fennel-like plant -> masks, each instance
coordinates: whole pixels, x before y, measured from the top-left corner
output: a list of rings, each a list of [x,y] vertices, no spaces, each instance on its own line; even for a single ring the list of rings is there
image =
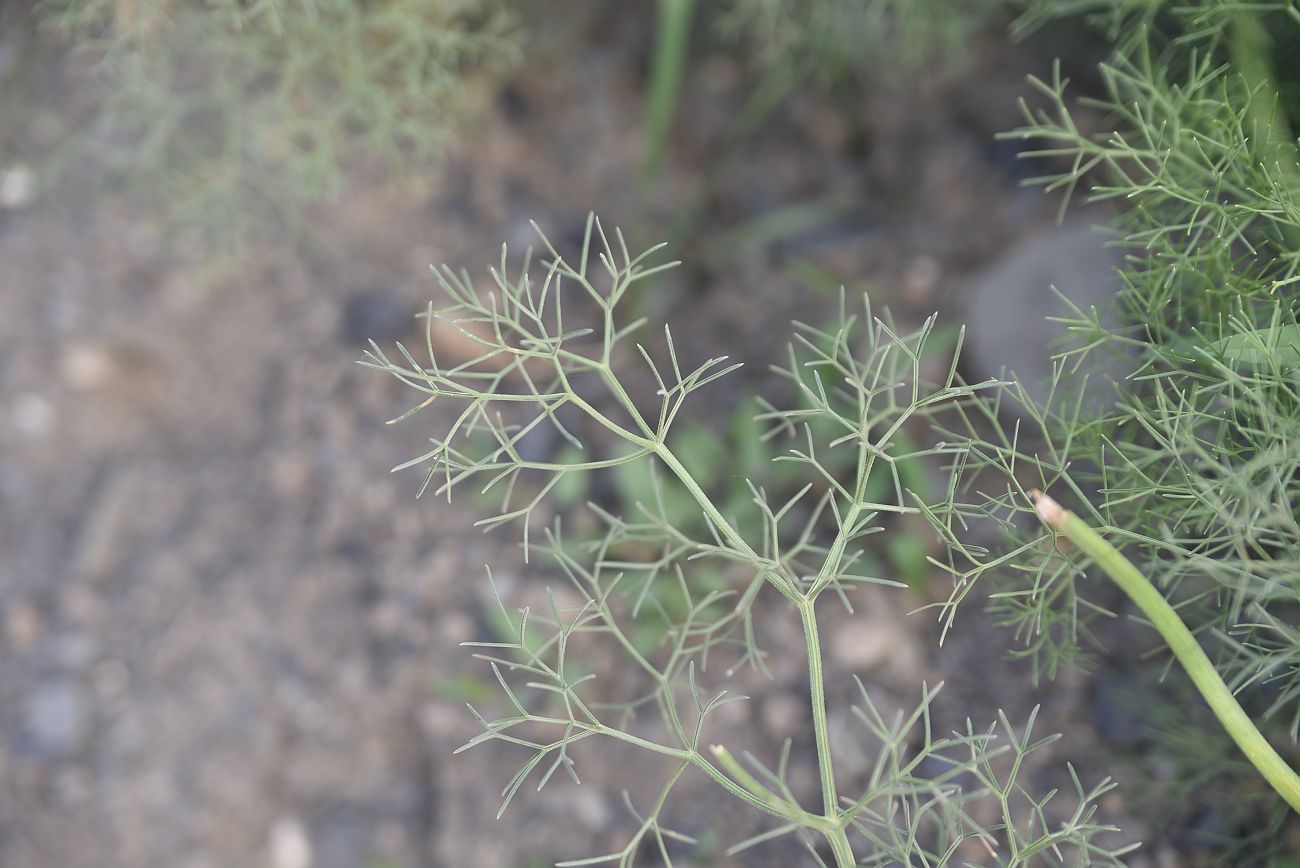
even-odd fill
[[[842,303],[839,322],[827,330],[798,325],[787,366],[778,369],[800,399],[800,406],[763,412],[774,434],[793,431],[795,445],[782,459],[808,466],[818,478],[783,502],[771,502],[759,481],[750,482],[756,530],[721,512],[669,444],[687,399],[739,367],[720,357],[688,365],[666,327],[661,340],[640,344],[631,339],[641,322],[623,322],[618,307],[630,288],[674,264],[655,262],[656,249],[632,256],[618,231],[609,236],[592,217],[575,258],[566,258],[542,235],[547,258],[539,264],[529,255],[512,278],[504,249],[489,292],[479,293],[466,273],[444,268],[435,273],[452,304],[427,310],[424,360],[400,344],[393,356],[373,344],[362,363],[397,378],[418,396],[404,418],[454,405],[428,451],[402,466],[425,466],[424,489],[449,496],[466,484],[504,494],[500,512],[478,524],[523,523],[525,553],[544,551],[570,586],[569,605],[551,593],[546,611],[517,610],[498,596],[501,641],[472,643],[501,686],[502,713],[475,712],[484,730],[464,748],[489,743],[518,750],[524,761],[504,789],[502,812],[533,776],[541,788],[560,771],[578,782],[573,746],[587,739],[606,739],[672,761],[657,797],[644,805],[625,800],[634,819],[630,841],[618,851],[562,864],[634,863],[647,847],[669,866],[683,835],[672,830],[666,805],[683,774],[703,774],[726,794],[769,818],[767,830],[732,847],[734,852],[785,834],[798,835],[817,864],[939,865],[968,861],[1002,865],[1118,864],[1122,852],[1097,841],[1096,800],[1112,786],[1107,779],[1086,787],[1075,773],[1072,806],[1030,793],[1017,778],[1025,757],[1051,741],[1033,736],[1034,721],[943,734],[932,731],[928,708],[937,690],[921,685],[921,700],[912,715],[884,720],[860,682],[862,735],[883,745],[870,775],[853,781],[836,774],[829,729],[818,607],[850,603],[855,584],[901,584],[862,571],[863,545],[887,513],[921,513],[941,522],[958,510],[952,485],[936,502],[922,502],[904,490],[896,465],[927,455],[960,466],[966,447],[960,443],[916,444],[901,434],[940,412],[973,400],[993,383],[962,385],[953,359],[940,383],[923,383],[920,359],[935,319],[906,335],[865,303],[858,313]],[[798,612],[806,648],[809,689],[806,724],[812,732],[819,792],[812,803],[790,786],[791,741],[770,751],[776,761],[734,756],[712,714],[735,697],[724,686],[738,666],[765,667],[755,608],[786,605]],[[696,531],[670,522],[661,502],[642,504],[639,515],[616,515],[593,505],[603,530],[593,539],[569,540],[556,522],[539,534],[530,521],[549,493],[568,475],[607,470],[634,462],[651,462],[665,485],[681,486],[704,518]],[[581,667],[581,649],[592,641],[625,661],[616,683],[601,684]],[[482,349],[475,359],[440,362],[434,327],[456,329]],[[530,456],[529,435],[550,426],[579,458],[566,461]],[[724,565],[732,586],[704,589],[695,577],[708,562]],[[622,372],[642,364],[654,382],[653,394],[638,394]],[[875,468],[885,467],[893,483],[879,496],[867,496]],[[826,470],[830,454],[849,453],[852,472],[843,476]],[[659,628],[655,642],[637,641],[631,628],[647,621]],[[977,822],[972,801],[992,800],[994,823]]]

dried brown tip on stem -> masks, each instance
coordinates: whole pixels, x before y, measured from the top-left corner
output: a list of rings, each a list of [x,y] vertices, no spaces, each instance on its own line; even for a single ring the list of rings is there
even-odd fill
[[[1042,521],[1050,527],[1057,530],[1063,530],[1068,512],[1053,499],[1037,489],[1033,489],[1028,494],[1034,503],[1036,512]]]

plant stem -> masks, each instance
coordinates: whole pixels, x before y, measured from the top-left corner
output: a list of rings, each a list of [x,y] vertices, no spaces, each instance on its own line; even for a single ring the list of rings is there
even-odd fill
[[[814,826],[824,833],[831,845],[838,868],[848,868],[856,863],[838,812],[838,797],[834,780],[826,708],[822,655],[815,611],[815,593],[804,594],[789,586],[780,574],[773,569],[767,571],[766,579],[799,608],[807,649],[813,724],[823,800],[824,817]],[[656,444],[652,449],[686,487],[724,538],[739,550],[751,555],[757,562],[762,560],[729,523],[681,462],[663,444]]]
[[[839,818],[837,789],[835,784],[827,718],[821,646],[813,598],[804,598],[798,604],[807,646],[811,701],[814,733],[823,801],[823,811],[831,826],[822,830],[831,844],[837,867],[852,866],[856,864],[847,836]]]
[[[1130,561],[1084,521],[1040,492],[1034,490],[1031,494],[1038,515],[1048,526],[1064,535],[1089,557],[1126,592],[1161,635],[1227,732],[1259,772],[1296,812],[1300,814],[1300,779],[1262,735],[1241,707],[1193,635],[1167,600]]]
[[[766,805],[769,810],[787,818],[813,824],[820,819],[803,812],[796,806],[779,797],[764,786],[722,745],[712,745],[711,751],[718,763],[743,789]]]
[[[857,863],[853,853],[844,829],[837,823],[832,829],[823,830],[826,837],[830,843],[837,868],[853,868]]]
[[[694,0],[659,0],[655,42],[655,50],[647,103],[646,132],[646,150],[643,166],[643,178],[652,180],[658,173],[660,162],[670,134],[687,58],[694,6]]]
[[[822,833],[830,844],[837,868],[850,868],[857,864],[847,837],[838,815],[822,816],[803,811],[793,804],[775,795],[758,781],[722,745],[714,745],[711,749],[718,763],[747,791],[762,802],[770,812],[777,813]]]
[[[764,560],[741,536],[715,505],[703,489],[677,457],[661,443],[652,444],[651,449],[684,485],[720,535],[739,552],[750,557],[755,564],[761,564]],[[765,580],[790,601],[798,604],[804,597],[781,574],[776,567],[766,567],[759,569]]]
[[[823,810],[828,817],[837,816],[838,800],[833,775],[823,678],[824,678],[820,641],[813,601],[803,601],[798,604],[807,646],[813,725],[823,797]]]

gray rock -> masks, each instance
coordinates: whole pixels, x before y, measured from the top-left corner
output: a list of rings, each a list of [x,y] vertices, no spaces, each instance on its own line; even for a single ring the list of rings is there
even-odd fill
[[[1149,738],[1145,709],[1148,699],[1149,690],[1133,673],[1106,666],[1099,671],[1094,680],[1094,693],[1092,706],[1094,726],[1102,739],[1108,744],[1120,750],[1135,750],[1141,747]]]
[[[39,757],[46,759],[64,759],[79,753],[85,746],[91,731],[91,705],[84,691],[72,680],[60,679],[41,684],[27,699],[24,706],[24,732],[28,748]]]
[[[1103,314],[1103,322],[1115,322],[1111,312],[1120,283],[1116,271],[1124,263],[1119,250],[1107,246],[1094,218],[1081,217],[1028,238],[969,281],[962,291],[967,329],[965,360],[977,378],[1019,379],[1031,400],[1041,407],[1047,402],[1053,371],[1052,355],[1069,345],[1065,326],[1048,318],[1067,315],[1070,307],[1053,291],[1053,287],[1086,312],[1093,305]],[[1113,390],[1108,380],[1122,378],[1124,365],[1118,363],[1104,372],[1110,375],[1090,377],[1085,400],[1096,405],[1108,400]]]
[[[384,345],[400,339],[412,332],[415,323],[415,311],[406,302],[392,294],[377,290],[356,292],[345,300],[339,323],[339,335],[341,340],[349,346],[365,345],[370,339]]]

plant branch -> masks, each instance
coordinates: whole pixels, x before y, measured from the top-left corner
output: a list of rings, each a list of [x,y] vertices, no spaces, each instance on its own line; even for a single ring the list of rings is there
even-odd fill
[[[1094,561],[1134,601],[1160,634],[1184,668],[1227,732],[1261,774],[1296,812],[1300,814],[1300,779],[1262,735],[1241,707],[1193,635],[1167,600],[1136,567],[1087,523],[1055,502],[1052,498],[1036,490],[1030,493],[1037,513],[1046,525],[1065,536]]]

